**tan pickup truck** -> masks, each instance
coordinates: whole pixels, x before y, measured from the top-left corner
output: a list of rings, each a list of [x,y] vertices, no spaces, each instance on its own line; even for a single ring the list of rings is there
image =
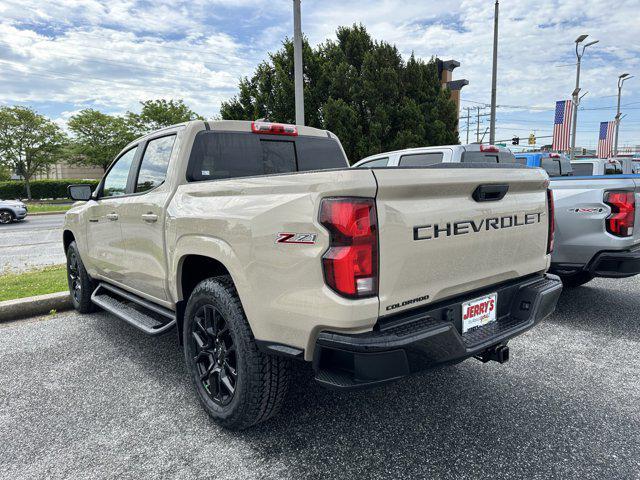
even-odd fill
[[[436,365],[455,363],[471,357],[502,362],[508,360],[507,340],[524,332],[553,311],[562,287],[557,277],[547,275],[553,238],[547,173],[512,165],[448,165],[430,168],[350,169],[338,139],[329,132],[307,127],[259,122],[195,121],[154,132],[130,144],[118,156],[95,191],[84,185],[70,186],[71,197],[82,201],[66,214],[63,245],[67,253],[69,285],[75,307],[82,313],[100,307],[152,336],[176,328],[199,399],[209,414],[229,428],[246,428],[277,413],[286,392],[292,359],[312,362],[317,381],[328,387],[346,389],[381,384]]]

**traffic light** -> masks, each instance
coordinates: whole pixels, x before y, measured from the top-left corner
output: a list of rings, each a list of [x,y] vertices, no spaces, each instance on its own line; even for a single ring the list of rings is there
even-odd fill
[[[528,144],[531,145],[535,145],[536,143],[536,138],[535,134],[530,134],[528,140]]]
[[[520,139],[519,137],[513,137],[512,140],[512,145],[519,145]]]

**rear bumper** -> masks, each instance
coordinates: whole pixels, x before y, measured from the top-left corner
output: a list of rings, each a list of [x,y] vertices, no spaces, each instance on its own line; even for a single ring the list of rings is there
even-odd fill
[[[317,339],[313,363],[317,381],[328,388],[351,389],[377,385],[403,377],[413,373],[441,365],[457,363],[467,358],[478,355],[526,331],[553,312],[562,289],[562,284],[558,277],[547,274],[505,283],[424,308],[380,319],[373,331],[360,334],[347,334],[322,332]],[[491,292],[498,292],[498,320],[461,335],[461,303]]]
[[[580,271],[587,271],[596,277],[617,278],[624,278],[640,274],[640,245],[629,250],[615,251],[603,251],[599,252],[584,266],[572,264],[552,264],[551,269],[554,272],[560,274],[567,274],[576,273]]]
[[[596,254],[590,263],[587,268],[594,276],[613,278],[622,278],[640,274],[640,248],[636,248],[628,251],[606,251]]]

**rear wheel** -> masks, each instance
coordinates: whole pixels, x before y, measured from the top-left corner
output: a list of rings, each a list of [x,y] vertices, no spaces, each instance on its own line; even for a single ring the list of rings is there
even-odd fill
[[[238,296],[229,276],[206,279],[196,286],[187,303],[183,328],[183,339],[185,359],[199,398],[207,413],[224,426],[231,429],[240,430],[266,420],[278,412],[288,389],[290,364],[288,360],[263,353],[257,347]]]
[[[95,288],[95,283],[88,274],[81,260],[79,252],[75,241],[69,245],[67,252],[67,276],[69,289],[72,302],[75,309],[81,313],[89,313],[95,311],[95,306],[91,300],[91,296]]]
[[[585,284],[592,280],[595,277],[590,273],[585,271],[581,271],[571,274],[559,275],[562,281],[564,287],[569,288],[575,288]]]
[[[0,210],[0,224],[7,224],[11,223],[14,219],[15,218],[12,212],[8,210]]]

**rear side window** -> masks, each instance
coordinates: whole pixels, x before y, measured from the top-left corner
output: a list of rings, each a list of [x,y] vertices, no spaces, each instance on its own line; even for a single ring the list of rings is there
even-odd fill
[[[541,167],[547,172],[550,177],[557,176],[561,176],[560,164],[559,160],[547,157],[541,159]]]
[[[176,137],[175,135],[171,135],[152,140],[148,142],[143,156],[136,184],[136,192],[144,192],[157,187],[165,181],[166,174]]]
[[[401,157],[399,162],[399,166],[406,167],[424,167],[440,163],[442,163],[444,154],[441,152],[427,152],[429,153],[424,153],[405,155]]]
[[[372,160],[363,164],[362,164],[357,168],[371,168],[386,167],[388,164],[389,159],[387,158],[381,158],[373,160]]]
[[[593,176],[593,164],[585,162],[586,163],[575,163],[571,165],[573,170],[573,174],[576,176]]]
[[[527,163],[526,159],[516,159],[512,153],[508,152],[497,152],[465,151],[462,156],[461,162],[466,163],[507,163],[511,164],[516,163],[524,165]]]
[[[190,157],[188,169],[188,180],[199,181],[242,177],[334,168],[343,168],[347,166],[346,160],[337,142],[332,138],[302,137],[279,138],[275,136],[240,132],[236,133],[204,131],[197,134]]]

